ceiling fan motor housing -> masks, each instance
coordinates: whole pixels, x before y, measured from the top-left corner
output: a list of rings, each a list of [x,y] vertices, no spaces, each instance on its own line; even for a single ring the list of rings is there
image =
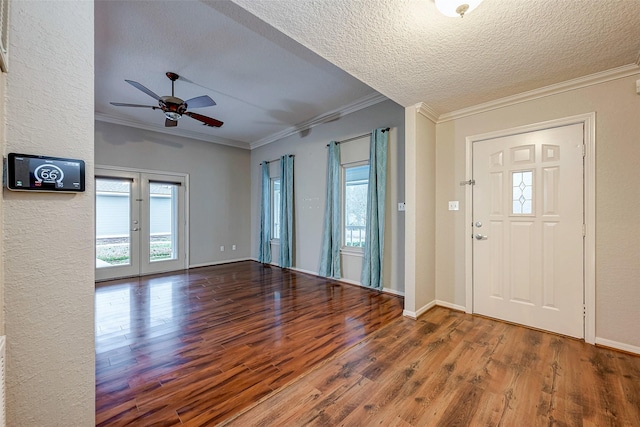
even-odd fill
[[[171,120],[177,121],[187,110],[187,105],[182,99],[172,96],[164,96],[159,98],[159,105],[162,110],[167,118]]]

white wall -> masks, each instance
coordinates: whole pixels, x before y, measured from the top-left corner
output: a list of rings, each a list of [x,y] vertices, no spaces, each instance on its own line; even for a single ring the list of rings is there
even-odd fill
[[[250,179],[249,169],[250,151],[192,139],[97,121],[95,125],[95,162],[99,165],[115,166],[189,174],[189,214],[190,218],[189,255],[190,266],[207,265],[232,260],[249,258],[250,252]],[[225,252],[220,251],[220,246],[225,246]],[[236,251],[231,250],[232,245],[236,245]]]
[[[640,74],[462,118],[437,125],[437,174],[436,219],[438,226],[436,234],[436,299],[465,306],[464,201],[465,189],[457,184],[465,178],[465,137],[585,113],[596,112],[596,337],[640,348],[640,329],[638,329],[640,297],[640,224],[638,217],[640,206],[638,183],[640,176],[640,96],[635,93],[635,83]],[[448,200],[461,200],[460,211],[454,212],[446,210]]]
[[[93,257],[94,197],[93,181],[88,178],[85,193],[69,194],[3,192],[4,308],[7,343],[7,426],[87,426],[95,424],[94,347],[94,261]],[[94,88],[93,31],[94,15],[92,2],[77,1],[57,2],[13,1],[11,5],[9,42],[9,69],[6,92],[6,140],[3,151],[77,158],[86,161],[86,173],[89,178],[93,173],[93,116]]]
[[[257,258],[258,250],[261,170],[259,163],[265,160],[273,160],[284,154],[294,154],[294,253],[293,267],[310,272],[317,273],[320,261],[321,239],[324,217],[327,163],[327,145],[330,140],[343,140],[369,132],[377,127],[391,127],[388,167],[388,177],[383,280],[385,289],[400,293],[404,293],[404,212],[397,212],[397,203],[404,200],[404,109],[390,100],[372,106],[267,145],[251,150],[251,228],[252,232],[251,245],[252,257]],[[347,260],[346,279],[360,283],[359,259]],[[274,261],[277,261],[277,255],[274,250]]]

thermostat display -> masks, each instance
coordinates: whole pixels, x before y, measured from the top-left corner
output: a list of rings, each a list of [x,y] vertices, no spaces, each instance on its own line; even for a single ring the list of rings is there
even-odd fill
[[[75,159],[9,153],[7,164],[7,189],[17,191],[64,191],[81,192],[85,190],[84,175],[84,161]]]

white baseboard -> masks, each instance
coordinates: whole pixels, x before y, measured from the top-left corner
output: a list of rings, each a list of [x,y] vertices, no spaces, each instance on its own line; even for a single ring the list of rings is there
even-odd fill
[[[388,288],[383,288],[382,290],[383,292],[399,296],[404,297],[405,295],[405,293],[394,289]]]
[[[343,278],[337,279],[330,278],[330,279],[345,283],[362,287],[366,289],[373,289],[363,285],[359,282]],[[315,276],[324,278],[324,276],[321,276],[316,272],[295,267],[291,267],[288,269],[295,271]],[[404,297],[404,293],[390,288],[384,288],[380,291],[387,293]]]
[[[407,310],[403,310],[403,316],[408,317],[415,320],[416,319],[421,315],[423,314],[432,308],[436,306],[436,301],[434,300],[419,309],[415,312]]]
[[[445,301],[439,300],[435,300],[435,305],[459,311],[466,312],[466,307]]]
[[[315,276],[321,277],[323,276],[319,276],[318,272],[316,272],[299,268],[295,267],[291,267],[288,269],[295,271],[303,273],[308,274]]]
[[[596,337],[595,342],[596,345],[600,345],[627,352],[640,355],[640,346],[636,346],[615,341],[602,338]]]
[[[188,268],[195,268],[211,266],[238,262],[242,261],[246,261],[253,260],[252,258],[246,257],[247,258],[242,258],[227,260],[212,262],[196,264],[190,264]]]

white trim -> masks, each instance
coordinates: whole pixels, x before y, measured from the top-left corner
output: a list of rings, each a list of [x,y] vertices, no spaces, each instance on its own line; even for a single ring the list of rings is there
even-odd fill
[[[640,355],[640,346],[636,346],[607,339],[596,337],[595,340],[595,344],[598,345],[604,346],[623,351]]]
[[[595,334],[596,314],[595,279],[595,264],[596,191],[595,164],[596,142],[596,113],[592,112],[564,118],[517,127],[493,132],[466,137],[466,180],[473,178],[473,143],[490,139],[551,128],[576,124],[583,124],[585,150],[584,173],[584,213],[586,228],[586,233],[584,241],[584,300],[585,308],[584,331],[584,341],[593,345],[596,339]],[[472,207],[472,186],[466,186],[465,195],[465,306],[465,311],[473,314],[473,274]]]
[[[289,269],[295,271],[311,275],[323,278],[326,278],[322,276],[319,276],[317,272],[312,271],[299,268],[295,267],[289,267]],[[332,280],[337,280],[339,279],[327,278],[325,279]]]
[[[408,310],[404,310],[403,312],[403,316],[408,317],[414,320],[417,320],[417,318],[429,310],[436,306],[436,300],[433,300],[421,308],[414,312]]]
[[[368,290],[374,291],[378,290],[373,288],[362,285],[360,282],[342,278],[338,279],[321,276],[316,272],[311,271],[294,267],[289,267],[288,269],[299,272],[315,276],[322,279],[332,280],[334,281],[341,282],[352,285],[355,285]],[[404,297],[404,293],[393,289],[387,288],[382,288],[382,292]]]
[[[382,291],[386,293],[387,293],[399,296],[404,297],[404,292],[400,291],[390,288],[383,287]]]
[[[431,107],[425,103],[422,102],[415,105],[416,111],[418,113],[422,115],[433,122],[434,123],[438,123],[439,114]]]
[[[636,63],[623,66],[551,85],[484,103],[443,114],[437,118],[437,123],[441,123],[517,104],[582,88],[618,79],[638,74],[640,74],[640,55]]]
[[[182,129],[173,127],[169,128],[163,127],[160,125],[152,125],[108,115],[103,113],[94,113],[94,119],[97,121],[131,127],[143,130],[198,140],[244,149],[249,149],[250,147],[248,143],[242,141],[234,140]]]
[[[363,109],[387,100],[388,98],[376,92],[359,99],[352,103],[334,110],[322,114],[283,130],[249,144],[251,150],[282,139],[297,133],[305,131],[315,126],[331,121],[335,120],[346,115]]]
[[[473,196],[472,185],[465,185],[465,230],[464,234],[465,242],[465,312],[469,314],[473,314],[473,240],[472,242],[473,228],[472,224],[473,216]],[[466,152],[465,175],[464,181],[472,182],[473,176],[473,141],[471,137],[466,137]]]
[[[592,112],[581,116],[583,122],[585,150],[584,169],[584,219],[586,227],[584,242],[584,301],[585,305],[584,336],[585,342],[595,345],[596,339],[596,113]]]
[[[364,253],[362,248],[358,247],[342,246],[340,249],[340,254],[343,255],[347,256],[354,257],[364,258]],[[361,249],[358,252],[357,249]]]
[[[450,309],[459,311],[466,312],[466,307],[445,301],[439,300],[435,300],[435,304],[438,306],[444,307]]]
[[[224,264],[239,262],[244,261],[256,261],[257,263],[257,259],[246,257],[247,258],[242,258],[227,260],[217,261],[213,262],[209,262],[197,264],[193,264],[189,265],[188,269],[195,268],[214,266]]]
[[[149,169],[142,169],[126,167],[106,165],[102,165],[96,164],[93,169],[104,169],[114,171],[120,171],[136,173],[153,174],[157,174],[173,176],[184,177],[188,177],[189,175],[188,173],[174,172],[153,170]]]

